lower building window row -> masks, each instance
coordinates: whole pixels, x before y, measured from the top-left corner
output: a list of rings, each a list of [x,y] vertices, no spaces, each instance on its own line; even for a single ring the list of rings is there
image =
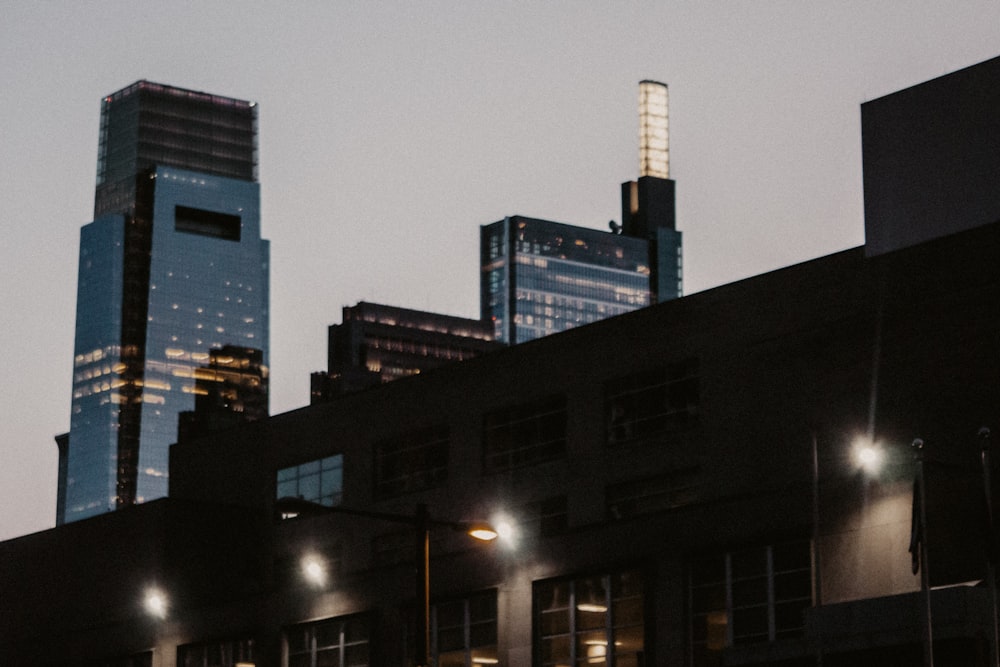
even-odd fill
[[[803,636],[805,610],[813,603],[810,541],[801,539],[774,544],[699,555],[692,560],[689,577],[689,664],[695,667],[722,666],[725,649],[739,645],[774,642]],[[576,667],[583,665],[614,667],[639,667],[649,664],[648,574],[640,568],[537,581],[532,584],[532,663],[537,667]],[[471,667],[505,664],[498,638],[498,606],[496,589],[433,603],[429,614],[431,663],[437,667]],[[281,667],[365,667],[380,662],[373,614],[363,613],[288,626],[283,634]],[[251,667],[260,663],[259,645],[250,638],[183,645],[178,648],[177,667]],[[105,663],[109,665],[143,665],[144,653],[138,661]],[[405,639],[400,639],[399,652],[406,652]]]

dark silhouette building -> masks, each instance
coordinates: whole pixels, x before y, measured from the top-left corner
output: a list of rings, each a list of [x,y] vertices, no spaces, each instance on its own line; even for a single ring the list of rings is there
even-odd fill
[[[195,370],[195,409],[179,414],[178,442],[204,436],[209,433],[233,427],[239,423],[263,419],[268,416],[268,398],[269,372],[263,361],[263,352],[257,349],[227,345],[220,349],[210,351],[208,363]]]
[[[328,371],[313,373],[311,380],[311,403],[322,402],[334,397],[426,371],[454,362],[475,357],[503,346],[493,341],[491,324],[482,321],[360,301],[356,306],[342,308],[342,324],[330,326],[328,332]]]
[[[194,408],[197,370],[208,362],[213,350],[229,345],[260,349],[266,367],[268,344],[269,243],[260,238],[259,187],[257,180],[257,111],[255,103],[142,81],[103,98],[102,105],[94,220],[81,230],[71,423],[68,440],[60,446],[59,521],[72,521],[166,495],[168,486],[167,451],[177,439],[178,414]]]

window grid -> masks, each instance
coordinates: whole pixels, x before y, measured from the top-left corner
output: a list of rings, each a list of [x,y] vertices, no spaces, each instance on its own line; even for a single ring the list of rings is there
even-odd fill
[[[284,663],[285,667],[367,667],[370,662],[370,634],[368,621],[360,616],[330,619],[302,625],[289,629],[286,633],[287,659]]]
[[[343,455],[339,454],[282,469],[277,472],[276,498],[290,497],[299,498],[327,506],[335,506],[341,504],[343,481]]]
[[[483,664],[496,664],[498,659],[497,640],[497,607],[495,591],[489,591],[461,599],[439,603],[432,607],[432,649],[436,667],[472,667]]]
[[[179,648],[178,667],[234,667],[238,663],[254,663],[254,642],[251,638],[242,640],[220,641],[186,645]]]
[[[534,464],[558,458],[564,455],[566,450],[566,401],[564,396],[554,396],[531,403],[517,405],[488,413],[484,419],[484,464],[487,471],[495,472]]]
[[[387,498],[440,486],[447,480],[448,466],[449,431],[446,425],[416,430],[376,444],[375,449],[375,491],[377,497]]]
[[[615,574],[584,577],[568,580],[536,582],[534,594],[535,608],[534,612],[536,664],[546,667],[569,665],[603,665],[607,667],[637,667],[643,663],[645,635],[643,582],[640,572],[630,571]]]
[[[700,557],[692,564],[690,597],[691,615],[692,666],[697,667],[715,667],[721,664],[722,650],[728,646],[768,642],[788,638],[801,637],[804,631],[804,611],[812,602],[812,573],[809,541],[797,540],[790,542]]]
[[[641,441],[656,441],[667,435],[683,431],[696,425],[700,400],[699,381],[699,365],[697,359],[688,359],[665,367],[628,376],[605,383],[606,442],[610,445]]]

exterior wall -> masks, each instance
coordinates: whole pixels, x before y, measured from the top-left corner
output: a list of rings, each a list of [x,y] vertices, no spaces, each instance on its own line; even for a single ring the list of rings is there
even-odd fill
[[[858,248],[660,305],[171,447],[171,499],[2,543],[0,595],[20,600],[0,638],[0,659],[37,652],[35,664],[106,664],[113,658],[151,651],[148,665],[170,665],[191,644],[234,640],[253,643],[255,665],[279,665],[318,621],[363,629],[367,664],[403,664],[412,652],[413,526],[335,513],[278,522],[273,514],[278,472],[329,456],[342,455],[341,506],[411,517],[422,502],[436,519],[512,519],[522,532],[518,541],[477,546],[448,529],[432,529],[430,573],[433,606],[491,590],[496,594],[496,654],[499,665],[545,664],[542,612],[550,613],[551,590],[576,591],[625,573],[641,581],[641,630],[616,649],[660,666],[808,664],[822,651],[824,664],[878,664],[920,656],[921,606],[907,548],[913,473],[909,442],[918,435],[935,458],[978,456],[977,428],[996,423],[1000,401],[1000,315],[983,305],[1000,299],[1000,226],[987,226],[870,260]],[[934,591],[940,664],[985,664],[981,586]],[[939,507],[963,494],[928,494],[939,510],[928,525],[933,576],[983,574],[980,544],[942,539],[949,524],[973,537],[967,511]],[[776,596],[765,604],[781,634],[759,636],[742,609],[712,610],[710,570],[725,563],[720,583],[738,600],[764,575]],[[174,598],[170,617],[156,622],[135,611],[130,595],[148,570]],[[879,477],[864,477],[849,455],[858,434],[873,438],[888,456]],[[330,578],[318,589],[303,581],[298,561],[308,553],[324,557]],[[749,555],[766,564],[767,574],[740,578]],[[56,557],[68,559],[50,588],[44,575]],[[173,520],[157,513],[175,505],[182,509]],[[789,544],[803,557],[789,567]],[[664,391],[644,394],[652,377]],[[413,435],[444,430],[444,440]],[[102,600],[96,619],[82,612]],[[583,650],[585,636],[564,636]]]
[[[919,587],[908,553],[913,465],[908,443],[919,435],[938,456],[977,452],[976,429],[995,421],[1000,397],[1000,317],[980,305],[1000,298],[1000,276],[993,267],[1000,252],[1000,228],[994,226],[868,261],[860,248],[608,320],[321,405],[273,417],[268,422],[172,449],[172,496],[265,505],[274,497],[274,471],[335,453],[344,455],[343,505],[409,515],[418,501],[443,518],[493,518],[500,511],[530,523],[532,504],[565,495],[565,526],[550,535],[527,535],[515,551],[464,546],[459,536],[441,535],[432,545],[432,593],[436,601],[480,590],[497,589],[501,664],[526,664],[538,647],[532,617],[538,581],[636,569],[646,577],[646,659],[662,665],[691,665],[689,578],[693,566],[717,555],[818,536],[818,602],[832,609],[914,593]],[[339,571],[349,582],[321,594],[287,595],[281,624],[376,610],[387,656],[407,654],[400,623],[407,618],[409,542],[404,531],[334,514],[275,526],[276,561],[291,563],[306,545],[336,555]],[[652,436],[618,439],[609,388],[621,379],[697,359],[697,394],[679,425]],[[522,465],[495,467],[487,441],[491,414],[555,395],[565,397],[565,449]],[[445,474],[398,496],[377,493],[381,451],[414,430],[435,425],[448,428]],[[757,665],[780,659],[811,659],[812,646],[801,633],[788,641],[732,647],[731,659]],[[851,448],[860,435],[875,440],[889,457],[879,478],[867,478],[852,461]],[[939,545],[932,570],[962,572],[982,561],[971,541],[959,549]],[[919,604],[916,615],[879,639],[878,622],[867,628],[871,642],[902,643],[919,654]],[[823,629],[848,646],[858,640],[847,625]],[[962,519],[945,511],[929,531]],[[396,560],[380,557],[386,543],[397,544]],[[409,459],[416,475],[427,460]],[[813,479],[813,442],[820,462]],[[967,625],[958,638],[981,632]],[[226,479],[213,476],[225,464]]]
[[[995,111],[1000,104],[1000,56],[866,103],[861,106],[866,246],[869,255],[880,254],[951,233],[1000,220],[1000,122]]]

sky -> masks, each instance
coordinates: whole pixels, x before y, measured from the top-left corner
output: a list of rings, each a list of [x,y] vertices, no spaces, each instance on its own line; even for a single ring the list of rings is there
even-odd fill
[[[666,82],[670,91],[671,177],[677,181],[677,227],[684,232],[684,292],[688,294],[863,244],[860,104],[1000,54],[1000,0],[750,0],[568,1],[193,2],[0,0],[0,313],[0,541],[51,528],[55,519],[57,452],[53,437],[69,428],[79,229],[92,219],[100,98],[141,78],[258,102],[263,236],[271,241],[271,413],[280,413],[309,404],[309,373],[326,369],[326,327],[340,321],[342,308],[363,300],[477,318],[479,226],[516,213],[600,229],[620,217],[620,183],[638,176],[637,83],[644,78]]]

